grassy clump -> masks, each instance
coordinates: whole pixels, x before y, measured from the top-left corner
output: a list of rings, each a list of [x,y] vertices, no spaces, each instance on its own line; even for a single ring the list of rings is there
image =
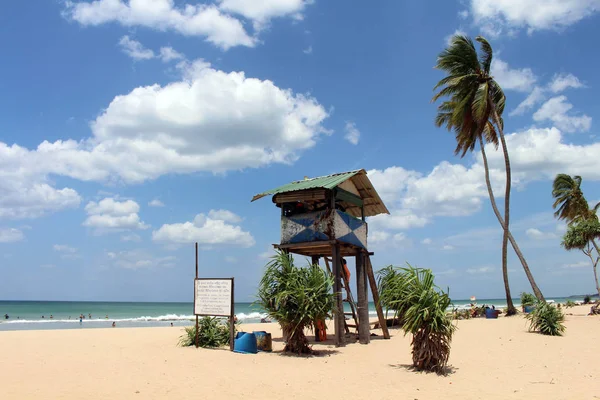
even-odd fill
[[[525,317],[530,322],[529,331],[534,331],[545,335],[558,336],[562,336],[566,329],[565,325],[563,324],[565,317],[561,310],[554,306],[543,301],[538,301],[534,310]]]
[[[332,290],[333,284],[333,277],[317,265],[308,265],[302,268],[295,265],[291,254],[280,251],[272,257],[272,261],[268,264],[258,289],[258,299],[256,303],[267,313],[270,318],[276,320],[282,328],[285,345],[284,352],[300,354],[311,354],[312,350],[304,333],[305,328],[311,329],[315,321],[324,320],[332,316],[335,296]]]
[[[570,300],[567,300],[565,304],[566,309],[567,308],[570,308],[576,306],[576,303]]]
[[[199,320],[198,328],[198,343],[199,347],[208,348],[216,348],[229,344],[230,338],[229,325],[219,318],[213,317],[204,317]],[[196,326],[184,328],[185,332],[179,339],[178,345],[182,347],[195,346],[196,334]]]
[[[520,300],[522,308],[523,307],[528,306],[532,306],[536,303],[537,299],[534,295],[530,293],[522,292],[520,296]]]
[[[380,274],[379,286],[380,296],[388,308],[394,310],[398,316],[405,334],[409,333],[413,335],[412,350],[413,366],[418,370],[432,371],[444,374],[449,357],[452,336],[456,328],[452,321],[452,317],[445,312],[452,302],[447,294],[434,285],[434,276],[430,269],[413,268],[409,263],[408,268],[397,268],[389,267],[383,270]]]

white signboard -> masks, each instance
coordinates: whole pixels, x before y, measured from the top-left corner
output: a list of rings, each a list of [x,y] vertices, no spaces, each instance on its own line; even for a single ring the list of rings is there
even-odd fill
[[[195,294],[194,311],[195,315],[208,316],[231,316],[232,296],[232,279],[195,279]]]

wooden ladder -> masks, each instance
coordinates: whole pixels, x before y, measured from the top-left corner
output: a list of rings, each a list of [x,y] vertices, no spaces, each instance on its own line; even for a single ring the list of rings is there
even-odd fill
[[[353,297],[350,287],[350,283],[345,274],[344,273],[343,268],[340,268],[340,272],[342,280],[342,287],[346,292],[346,298],[342,301],[349,303],[350,308],[352,312],[344,312],[344,316],[352,316],[355,324],[348,324],[346,318],[344,318],[344,324],[346,333],[350,333],[350,328],[355,328],[357,334],[359,325],[357,314],[357,305]],[[330,260],[326,257],[324,257],[326,266],[329,273],[332,274],[332,272],[329,264]]]

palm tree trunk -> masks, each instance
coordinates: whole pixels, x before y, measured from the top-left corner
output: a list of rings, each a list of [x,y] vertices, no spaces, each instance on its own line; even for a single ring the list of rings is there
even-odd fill
[[[504,156],[506,173],[505,209],[503,245],[503,261],[506,256],[507,239],[510,233],[509,230],[510,195],[511,185],[511,170],[509,156],[501,122],[494,105],[493,110],[493,116],[496,127],[499,134]],[[544,302],[545,300],[541,291],[537,285],[531,272],[519,248],[513,244],[513,247],[522,264],[533,291],[537,299]],[[515,240],[513,239],[511,243]]]
[[[507,261],[506,255],[507,249],[505,245],[504,238],[508,238],[507,230],[503,224],[503,221],[500,213],[497,207],[491,184],[489,173],[489,167],[483,141],[480,137],[480,144],[482,156],[484,164],[485,176],[486,183],[489,196],[493,210],[500,223],[503,228],[504,234],[503,233],[502,266],[503,277],[507,304],[507,316],[514,315],[518,312],[517,311],[513,303],[510,291],[508,278]]]
[[[597,269],[597,265],[600,259],[600,250],[598,245],[595,241],[594,239],[591,240],[596,250],[598,255],[597,256],[595,262],[591,256],[589,257],[592,259],[593,265],[593,269],[595,280],[597,292],[600,297],[600,285],[598,280]]]

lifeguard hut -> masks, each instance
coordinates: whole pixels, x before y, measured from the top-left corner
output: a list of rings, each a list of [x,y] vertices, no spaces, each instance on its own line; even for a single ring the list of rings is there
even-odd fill
[[[251,199],[253,201],[272,194],[272,202],[281,209],[281,239],[279,244],[274,244],[275,248],[288,252],[311,257],[313,264],[319,264],[320,257],[324,259],[326,267],[334,275],[334,291],[336,295],[336,309],[334,314],[335,342],[336,346],[344,346],[349,328],[355,328],[358,333],[360,343],[367,344],[370,340],[370,330],[367,281],[369,282],[384,338],[390,337],[379,301],[377,289],[370,258],[374,254],[367,249],[368,226],[364,218],[389,212],[368,178],[365,169],[313,178],[305,178],[256,195]],[[343,272],[342,258],[355,256],[356,264],[357,303],[353,299],[348,279]],[[351,312],[344,312],[344,301],[350,303]],[[346,322],[346,315],[352,315],[354,326]],[[347,290],[346,300],[342,298],[342,289]]]

